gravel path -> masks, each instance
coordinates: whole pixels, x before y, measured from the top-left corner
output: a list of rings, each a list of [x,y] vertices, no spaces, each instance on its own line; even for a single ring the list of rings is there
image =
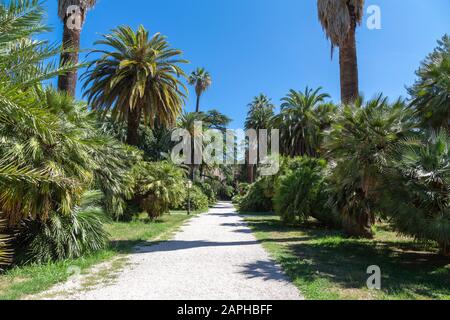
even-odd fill
[[[191,219],[172,240],[156,245],[138,248],[135,254],[130,255],[130,263],[117,276],[113,284],[106,285],[70,296],[70,299],[91,300],[186,300],[209,300],[213,299],[224,300],[298,300],[303,298],[293,284],[289,282],[279,267],[273,262],[242,219],[234,210],[232,204],[221,203],[207,213]]]

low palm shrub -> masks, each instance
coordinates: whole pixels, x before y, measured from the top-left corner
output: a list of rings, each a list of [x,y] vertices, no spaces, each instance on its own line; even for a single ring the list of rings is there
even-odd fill
[[[209,202],[208,198],[197,185],[190,189],[190,204],[191,210],[198,211],[204,210],[208,208],[209,204]],[[184,208],[181,209],[186,209],[188,206],[188,199],[186,196],[184,203]]]
[[[412,117],[412,112],[405,106],[404,102],[399,100],[392,104],[381,95],[365,103],[361,98],[353,104],[344,106],[336,116],[330,130],[327,140],[326,146],[330,160],[336,164],[330,179],[332,192],[332,205],[341,213],[344,229],[348,235],[357,237],[372,238],[373,232],[372,227],[376,219],[376,206],[384,166],[387,160],[387,152],[389,148],[410,132],[413,126]]]
[[[215,204],[217,201],[217,195],[211,183],[207,181],[200,183],[196,183],[196,187],[197,185],[201,190],[203,194],[207,196],[209,204]]]
[[[435,133],[425,134],[421,137],[406,139],[394,149],[389,172],[380,203],[380,207],[392,220],[394,228],[401,233],[414,237],[419,240],[432,240],[439,244],[444,255],[450,256],[450,137],[446,130]]]
[[[170,211],[171,207],[180,207],[186,196],[186,179],[185,172],[172,163],[166,161],[164,162],[142,162],[136,165],[134,169],[135,183],[135,199],[142,209],[148,214],[151,219],[155,219]],[[205,196],[207,204],[208,199]]]
[[[90,192],[84,194],[81,204],[75,207],[70,213],[63,215],[53,211],[46,220],[39,219],[25,220],[22,224],[18,238],[18,242],[24,253],[22,259],[24,263],[45,263],[62,260],[78,258],[83,255],[95,252],[106,247],[108,243],[108,233],[104,230],[103,225],[105,219],[105,215],[102,209],[98,205],[101,201],[101,192]]]
[[[325,160],[307,158],[303,158],[295,163],[299,165],[280,178],[273,201],[275,210],[285,222],[289,223],[302,222],[306,221],[309,217],[313,217],[326,224],[331,226],[335,226],[339,224],[339,219],[334,214],[332,209],[327,206],[328,200],[328,194],[326,178],[326,171],[327,165]]]
[[[262,178],[250,186],[248,192],[243,196],[237,199],[237,207],[239,211],[244,212],[268,212],[273,211],[272,194],[268,192],[267,187],[266,178]]]

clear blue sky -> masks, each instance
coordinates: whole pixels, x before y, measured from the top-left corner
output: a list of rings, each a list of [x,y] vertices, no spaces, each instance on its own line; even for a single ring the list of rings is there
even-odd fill
[[[338,55],[332,62],[330,58],[330,47],[318,21],[315,0],[167,0],[163,1],[145,0],[98,0],[97,5],[88,15],[82,36],[82,47],[89,50],[100,35],[121,24],[126,24],[136,28],[141,23],[152,32],[160,32],[165,35],[173,46],[182,50],[191,64],[186,66],[186,72],[191,72],[197,65],[207,68],[213,76],[213,86],[203,97],[202,109],[217,108],[235,120],[232,126],[236,128],[241,127],[247,111],[247,105],[256,94],[265,93],[278,105],[280,99],[291,89],[303,90],[305,86],[322,86],[335,100],[339,101],[339,78]],[[374,4],[380,6],[382,13],[382,30],[368,30],[364,24],[358,31],[358,46],[360,77],[360,89],[367,98],[381,91],[391,97],[406,96],[405,86],[412,84],[415,78],[414,73],[420,62],[436,45],[436,41],[445,33],[450,33],[450,0],[366,0],[366,6]],[[62,32],[57,16],[57,0],[47,0],[49,23],[55,28],[50,37],[51,41],[60,41]],[[195,102],[195,93],[190,89],[190,96],[186,106],[187,110],[193,110]]]

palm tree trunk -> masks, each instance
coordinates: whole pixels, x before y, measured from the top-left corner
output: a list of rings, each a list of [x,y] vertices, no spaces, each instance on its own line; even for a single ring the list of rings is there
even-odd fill
[[[348,104],[354,101],[359,95],[359,86],[356,43],[356,19],[354,7],[348,4],[349,11],[352,17],[352,25],[346,40],[344,42],[340,47],[339,51],[340,57],[340,71],[341,93],[341,99],[343,103]]]
[[[248,183],[252,184],[254,181],[254,166],[250,164],[248,164],[247,167],[247,175]]]
[[[443,242],[445,243],[440,243],[441,250],[441,254],[446,257],[450,257],[450,243],[449,243]]]
[[[60,61],[62,65],[67,63],[73,65],[78,64],[79,58],[80,42],[81,30],[73,29],[72,30],[67,27],[67,18],[64,22],[63,41],[63,47],[64,51],[61,55]],[[77,70],[72,70],[60,75],[58,79],[58,89],[65,92],[71,96],[75,96],[77,81]]]
[[[137,146],[139,142],[139,137],[138,132],[140,123],[141,115],[141,107],[139,106],[128,110],[127,133],[127,144],[134,146]]]
[[[372,239],[374,236],[371,226],[372,226],[373,217],[372,213],[367,209],[366,212],[362,212],[353,217],[346,215],[343,218],[343,226],[346,234],[352,237],[363,238],[368,239]]]
[[[200,99],[201,95],[199,94],[197,95],[196,108],[196,113],[199,113],[200,111]]]

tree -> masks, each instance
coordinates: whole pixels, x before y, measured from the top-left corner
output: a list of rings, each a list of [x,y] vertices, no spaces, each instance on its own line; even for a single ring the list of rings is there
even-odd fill
[[[197,98],[196,105],[196,113],[200,112],[200,100],[202,95],[211,85],[212,84],[212,80],[209,72],[208,72],[203,68],[197,68],[196,70],[192,72],[188,80],[189,84],[193,86],[195,86],[195,90]]]
[[[177,125],[178,128],[186,130],[190,134],[191,142],[191,159],[189,159],[190,163],[190,177],[193,182],[196,178],[195,175],[196,169],[200,165],[195,163],[196,161],[195,155],[201,153],[203,146],[202,142],[203,140],[203,122],[205,119],[205,115],[202,111],[198,113],[194,112],[184,113],[179,117]],[[196,123],[202,123],[201,130],[196,130]]]
[[[418,79],[414,85],[408,91],[412,98],[411,105],[416,111],[417,116],[421,122],[423,127],[435,129],[445,128],[450,132],[450,37],[446,35],[438,42],[438,46],[422,63],[417,73]]]
[[[356,28],[361,22],[364,12],[364,0],[318,0],[318,7],[319,19],[325,32],[327,37],[331,42],[332,48],[339,47],[340,69],[341,91],[341,98],[343,103],[347,104],[353,102],[359,95],[358,72],[356,42]]]
[[[70,64],[77,65],[79,60],[80,42],[81,33],[83,25],[86,19],[87,11],[95,5],[96,0],[58,0],[58,15],[63,24],[63,47],[64,51],[61,54],[61,65]],[[58,89],[66,92],[73,97],[75,94],[77,82],[77,70],[71,70],[71,71],[61,74],[58,80]],[[78,8],[77,10],[73,8]]]
[[[134,168],[136,180],[136,195],[141,208],[146,211],[150,218],[154,219],[158,218],[162,215],[169,212],[170,208],[180,207],[184,200],[186,195],[185,176],[185,172],[170,162],[159,162],[155,163],[143,162]]]
[[[2,112],[0,119],[0,138],[2,142],[0,150],[0,214],[10,225],[16,224],[25,217],[46,217],[55,206],[64,212],[76,198],[71,192],[78,189],[80,180],[89,179],[88,174],[79,180],[72,176],[65,174],[75,168],[70,166],[80,160],[73,156],[84,152],[78,131],[67,125],[59,114],[47,104],[48,95],[41,89],[41,81],[72,69],[73,67],[53,68],[54,64],[46,62],[60,52],[59,48],[48,45],[46,41],[32,41],[31,37],[48,29],[42,23],[44,11],[41,5],[36,1],[12,1],[7,4],[0,3],[0,59],[0,108]],[[58,162],[61,158],[51,158],[54,153],[63,156],[67,171],[60,169]],[[79,166],[76,174],[83,175],[83,166]],[[78,139],[72,139],[76,133]]]
[[[258,132],[263,129],[270,129],[271,125],[271,119],[273,118],[275,106],[267,96],[263,94],[259,94],[261,95],[254,97],[253,101],[248,105],[249,110],[247,116],[245,123],[245,130],[255,130]],[[247,158],[250,160],[250,149],[257,152],[257,158],[259,163],[259,145],[260,143],[258,134],[256,144],[256,146],[252,145],[251,141],[249,141]],[[255,165],[249,163],[247,166],[248,174],[248,182],[250,183],[254,182],[255,178]]]
[[[314,157],[318,155],[319,150],[321,143],[321,129],[325,129],[330,122],[329,117],[335,109],[326,101],[330,96],[325,93],[321,93],[321,88],[313,90],[307,87],[304,92],[291,90],[287,96],[282,99],[281,112],[273,118],[273,126],[281,130],[281,138],[280,145],[283,154],[291,156],[299,156],[308,155]]]
[[[204,120],[207,123],[209,128],[212,129],[221,130],[219,131],[225,132],[228,126],[232,120],[227,116],[219,111],[215,109],[213,109],[206,112]]]
[[[95,110],[101,110],[105,116],[111,111],[112,118],[116,121],[127,121],[127,143],[136,147],[139,142],[138,129],[143,117],[146,125],[152,128],[157,125],[169,127],[174,125],[184,103],[186,89],[179,78],[186,76],[179,65],[188,62],[178,57],[183,53],[179,50],[170,48],[166,38],[158,33],[150,37],[148,31],[141,25],[136,32],[127,26],[122,26],[113,30],[111,34],[103,35],[103,40],[97,41],[95,45],[103,45],[109,48],[101,50],[95,50],[91,52],[103,54],[100,58],[91,62],[83,78],[87,80],[83,88],[88,88],[85,94],[89,104]]]
[[[178,128],[187,130],[189,132],[191,139],[191,166],[190,164],[191,172],[190,176],[192,180],[195,181],[195,176],[196,168],[199,168],[200,177],[204,176],[205,169],[207,169],[207,164],[203,163],[199,164],[195,164],[195,153],[200,154],[203,149],[203,143],[204,131],[212,129],[224,132],[226,130],[226,126],[231,122],[230,118],[216,110],[213,109],[205,113],[203,112],[198,112],[184,113],[179,117],[177,125]],[[195,124],[197,123],[201,124],[200,130],[196,130]]]
[[[388,163],[390,169],[387,181],[383,186],[383,197],[380,202],[381,208],[392,220],[394,228],[403,234],[412,236],[419,240],[430,240],[435,241],[440,245],[441,253],[446,256],[450,256],[450,135],[445,129],[437,132],[427,132],[404,139],[393,149]]]
[[[388,159],[388,152],[393,145],[410,132],[413,125],[411,112],[400,99],[391,105],[386,98],[380,95],[376,98],[365,103],[360,98],[353,104],[344,106],[342,110],[337,114],[330,131],[326,145],[330,161],[335,163],[331,177],[333,193],[332,203],[342,216],[344,227],[347,233],[352,236],[369,238],[373,237],[372,226],[375,220],[375,210],[379,197],[382,183],[383,171]]]

